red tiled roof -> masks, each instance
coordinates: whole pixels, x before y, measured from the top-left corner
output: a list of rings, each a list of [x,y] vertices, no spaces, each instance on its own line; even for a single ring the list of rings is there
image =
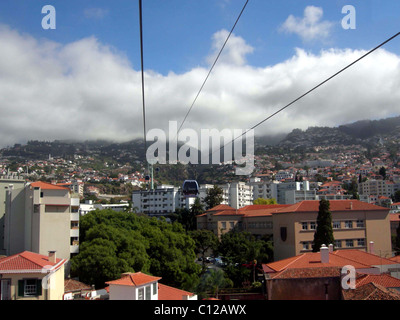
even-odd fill
[[[387,274],[374,275],[368,274],[362,274],[356,281],[356,287],[362,286],[364,285],[372,282],[387,288],[400,288],[400,279],[395,278]]]
[[[343,290],[343,296],[344,300],[400,300],[400,295],[398,291],[393,289],[389,289],[382,286],[373,282],[358,287],[354,290]]]
[[[361,262],[364,264],[372,266],[396,264],[397,263],[389,259],[373,254],[363,251],[355,249],[349,249],[347,250],[337,250],[332,253],[334,255],[340,256],[347,259],[355,261]]]
[[[106,282],[106,284],[124,285],[129,286],[138,286],[157,281],[161,279],[160,277],[156,277],[145,274],[141,272],[136,272],[138,273],[129,273],[123,274],[121,278],[113,281]]]
[[[73,279],[65,279],[64,282],[64,292],[71,292],[89,289],[91,289],[91,286],[78,281]]]
[[[396,263],[400,263],[400,255],[390,258],[390,260],[396,262]]]
[[[158,292],[158,300],[183,300],[183,296],[189,296],[191,297],[195,295],[193,293],[182,290],[175,288],[159,283],[158,286],[159,291]]]
[[[329,263],[321,263],[321,256],[320,252],[309,252],[311,253],[306,253],[293,257],[270,263],[263,266],[264,271],[268,273],[279,272],[283,271],[287,269],[304,268],[310,268],[333,267],[343,267],[347,265],[351,265],[358,269],[364,269],[372,267],[365,263],[358,261],[351,260],[347,258],[336,255],[332,253],[329,253]]]
[[[341,273],[341,267],[318,267],[314,268],[299,268],[287,269],[283,271],[278,273],[271,278],[275,279],[283,279],[306,278],[310,278],[333,277],[340,277]]]
[[[56,263],[49,262],[48,256],[43,255],[27,251],[7,257],[1,258],[0,261],[0,273],[3,271],[28,271],[26,270],[35,271],[41,271],[45,267],[50,266],[54,266],[61,262],[62,264],[66,262],[66,260],[60,259],[56,259]]]
[[[357,200],[330,200],[330,211],[333,212],[356,211],[389,211],[389,208],[385,208]],[[295,204],[289,207],[278,210],[277,213],[289,213],[312,212],[319,212],[319,200],[308,200],[306,201],[302,201]]]
[[[237,209],[241,212],[246,211],[250,211],[266,209],[270,209],[283,208],[291,206],[292,205],[282,204],[271,204],[269,205],[249,205],[239,209]]]
[[[69,190],[69,188],[63,187],[48,183],[42,182],[35,182],[30,184],[32,185],[30,186],[37,187],[38,187],[44,190]]]

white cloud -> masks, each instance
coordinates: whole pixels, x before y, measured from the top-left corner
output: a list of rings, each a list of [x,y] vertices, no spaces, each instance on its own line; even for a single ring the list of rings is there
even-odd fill
[[[101,19],[108,15],[109,11],[107,9],[101,8],[87,8],[85,9],[84,10],[84,14],[86,18]]]
[[[236,65],[240,66],[246,64],[246,55],[253,52],[254,48],[247,44],[243,38],[239,37],[232,33],[227,42],[218,61],[219,64],[224,63]],[[224,44],[229,35],[229,31],[225,30],[222,30],[215,33],[212,38],[213,42],[212,48],[213,52],[208,58],[207,60],[210,65],[214,62],[217,56]]]
[[[135,70],[123,54],[91,37],[65,45],[36,39],[19,33],[4,26],[0,26],[0,98],[0,147],[30,140],[79,139],[109,139],[125,141],[142,136],[141,74]],[[255,68],[246,63],[245,57],[251,47],[242,38],[234,36],[223,60],[217,64],[185,123],[184,128],[203,129],[247,129],[273,113],[353,61],[365,53],[364,51],[331,49],[312,54],[298,48],[293,57],[278,64],[262,68]],[[400,57],[393,53],[380,49],[309,95],[255,129],[258,135],[292,131],[295,127],[305,129],[309,126],[331,126],[369,118],[381,118],[399,114],[400,96]],[[146,71],[146,95],[147,129],[156,128],[167,130],[169,121],[176,121],[180,124],[205,78],[209,69],[198,67],[184,73],[163,75],[155,72]]]
[[[290,15],[281,27],[281,31],[292,34],[296,34],[301,37],[304,41],[321,40],[325,40],[330,36],[334,23],[327,21],[322,21],[323,15],[323,9],[319,7],[311,6],[307,6],[304,11],[304,16],[301,18]]]

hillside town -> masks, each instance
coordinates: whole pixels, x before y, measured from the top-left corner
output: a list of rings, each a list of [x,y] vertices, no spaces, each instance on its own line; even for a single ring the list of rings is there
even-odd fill
[[[2,151],[0,163],[1,204],[0,208],[2,228],[0,270],[2,284],[1,299],[31,299],[170,300],[223,299],[254,300],[331,299],[335,300],[400,299],[400,262],[395,240],[400,230],[400,153],[384,152],[367,157],[367,150],[355,145],[312,146],[315,152],[301,155],[297,153],[273,154],[257,154],[253,175],[235,181],[229,180],[219,184],[200,182],[197,196],[189,198],[183,194],[182,185],[164,184],[157,176],[158,170],[150,176],[138,160],[135,166],[120,163],[113,158],[103,162],[101,155],[70,154],[66,157],[49,155],[46,159],[27,159],[4,154],[10,151],[25,149],[22,144]],[[253,285],[206,293],[172,286],[169,280],[165,285],[162,274],[152,274],[138,270],[122,272],[119,278],[107,279],[101,287],[80,281],[79,277],[71,277],[72,262],[79,256],[82,239],[86,238],[80,227],[83,220],[96,212],[108,211],[124,215],[133,214],[164,221],[171,225],[177,223],[172,217],[183,210],[191,211],[196,205],[197,198],[203,210],[197,214],[194,229],[211,231],[219,240],[229,233],[245,232],[259,239],[269,239],[273,244],[273,259],[253,265]],[[335,240],[313,251],[313,237],[317,227],[318,204],[323,200],[329,201]],[[224,270],[227,262],[223,257],[214,257],[212,250],[197,255],[196,262],[207,272]],[[343,289],[343,267],[354,265],[354,285],[352,289]],[[216,206],[207,208],[206,198],[216,186],[221,189],[221,199]],[[26,280],[20,269],[30,273],[42,273],[45,268],[50,268],[36,279]],[[42,278],[51,276],[57,288],[52,290],[43,285]],[[220,176],[234,170],[234,165],[221,163]]]

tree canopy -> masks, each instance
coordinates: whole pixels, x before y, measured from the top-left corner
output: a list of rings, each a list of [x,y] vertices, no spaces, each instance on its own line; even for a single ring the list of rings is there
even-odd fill
[[[207,211],[208,210],[222,203],[223,199],[223,192],[222,188],[221,188],[216,185],[214,185],[214,187],[207,190],[207,193],[205,199],[204,197],[204,202],[206,206]]]
[[[277,204],[277,202],[275,198],[266,199],[262,198],[259,198],[253,201],[254,206],[255,205],[268,205]]]
[[[162,219],[150,218],[127,212],[115,212],[109,209],[93,211],[81,217],[80,226],[80,238],[81,242],[79,254],[71,259],[71,275],[79,277],[80,281],[89,284],[94,284],[97,288],[102,287],[106,281],[118,279],[123,272],[136,272],[141,271],[153,275],[162,277],[162,283],[188,290],[192,289],[197,284],[200,271],[200,267],[195,262],[195,242],[186,233],[181,224],[177,223],[169,223]]]

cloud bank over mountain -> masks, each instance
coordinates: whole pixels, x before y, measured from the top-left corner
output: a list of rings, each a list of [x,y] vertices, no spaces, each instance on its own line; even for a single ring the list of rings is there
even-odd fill
[[[140,66],[134,66],[123,53],[91,36],[65,45],[23,34],[4,25],[0,25],[0,111],[0,147],[30,140],[78,139],[110,139],[119,141],[143,137],[141,83]],[[301,48],[294,48],[292,57],[277,64],[260,67],[252,67],[245,58],[256,50],[241,37],[233,34],[223,53],[185,123],[184,127],[196,129],[247,129],[267,117],[367,52],[361,50],[332,48],[312,54]],[[287,132],[295,128],[305,129],[310,126],[333,126],[363,119],[377,119],[399,114],[400,96],[400,56],[384,49],[380,49],[348,70],[256,129],[256,136]],[[181,123],[206,76],[213,60],[229,31],[219,29],[210,40],[210,55],[204,58],[210,65],[195,67],[184,73],[171,73],[163,75],[154,70],[145,70],[147,129],[158,128],[168,132],[169,120]],[[320,12],[314,11],[306,14],[307,21],[322,23]]]

